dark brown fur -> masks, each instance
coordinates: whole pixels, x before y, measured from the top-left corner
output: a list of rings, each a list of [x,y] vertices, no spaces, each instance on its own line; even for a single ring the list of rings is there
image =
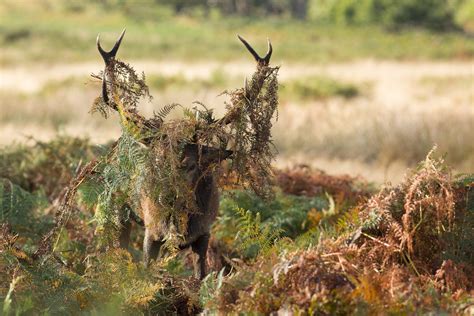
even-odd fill
[[[197,264],[194,269],[196,277],[203,279],[206,274],[206,256],[210,234],[210,229],[217,216],[219,204],[219,192],[212,167],[231,155],[232,151],[224,151],[204,146],[199,146],[195,144],[188,144],[185,148],[182,161],[182,167],[185,172],[186,180],[190,188],[194,188],[194,195],[197,208],[197,212],[193,212],[189,215],[187,231],[184,237],[184,241],[179,246],[181,250],[190,247],[198,256]],[[145,193],[140,202],[140,207],[137,213],[142,220],[145,227],[145,234],[143,246],[143,259],[146,266],[153,260],[157,259],[160,253],[160,249],[163,244],[165,236],[172,230],[169,226],[169,223],[159,220],[159,205]],[[125,221],[122,226],[122,230],[120,236],[120,243],[121,247],[127,248],[130,236],[130,221]]]

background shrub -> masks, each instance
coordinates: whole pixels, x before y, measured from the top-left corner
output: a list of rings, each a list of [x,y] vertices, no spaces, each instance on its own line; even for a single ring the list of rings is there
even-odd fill
[[[344,25],[353,24],[364,24],[379,23],[388,28],[395,29],[404,26],[420,26],[435,30],[448,30],[454,28],[454,5],[450,2],[446,0],[426,0],[422,1],[412,0],[338,0],[332,2],[328,11],[329,15],[329,20],[335,23]]]

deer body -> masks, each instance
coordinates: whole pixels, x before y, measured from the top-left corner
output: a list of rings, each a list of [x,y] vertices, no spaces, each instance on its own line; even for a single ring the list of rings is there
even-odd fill
[[[203,146],[199,149],[196,144],[187,144],[182,161],[182,166],[188,186],[192,189],[197,209],[189,213],[186,232],[182,241],[179,245],[180,250],[190,247],[198,257],[198,263],[194,269],[196,277],[203,278],[206,274],[205,263],[211,226],[217,216],[219,205],[219,190],[216,181],[214,172],[210,172],[211,165],[215,164],[231,156],[232,152],[227,150],[225,151]],[[157,259],[160,253],[160,249],[167,235],[176,232],[171,222],[161,216],[159,204],[151,195],[144,191],[137,212],[142,221],[145,228],[145,234],[143,246],[143,259],[146,266],[153,260]],[[130,236],[130,222],[125,222],[122,227],[121,238],[121,247],[127,248]],[[180,210],[185,212],[188,210]]]
[[[213,175],[202,177],[197,186],[194,194],[198,207],[197,212],[189,214],[187,229],[183,241],[179,245],[180,249],[191,247],[193,251],[198,257],[198,265],[194,269],[196,277],[203,278],[206,274],[205,264],[211,225],[215,220],[217,215],[219,204],[219,192]],[[169,222],[163,221],[156,224],[156,218],[159,218],[158,214],[159,210],[154,202],[147,197],[142,200],[141,212],[145,228],[145,235],[143,249],[143,256],[144,264],[147,265],[159,256],[160,249],[168,232],[173,229]]]
[[[175,201],[173,209],[187,213],[187,225],[179,245],[180,249],[191,247],[194,253],[198,254],[198,263],[194,269],[196,277],[203,279],[206,274],[206,257],[211,227],[217,216],[219,204],[219,193],[216,181],[215,167],[232,155],[232,151],[210,147],[200,144],[199,135],[196,133],[192,141],[184,143],[184,147],[179,168],[190,194],[186,197],[194,199],[193,210],[185,209],[188,204]],[[160,201],[150,193],[155,191],[153,187],[149,187],[149,192],[143,191],[139,202],[135,213],[131,211],[130,218],[134,218],[139,223],[143,222],[145,229],[145,235],[143,245],[143,259],[146,266],[154,259],[158,257],[165,238],[176,233],[175,224],[160,214]],[[98,36],[97,46],[106,66],[102,79],[102,100],[112,109],[120,113],[122,119],[132,122],[134,126],[139,126],[146,129],[160,129],[160,121],[148,121],[133,110],[129,111],[125,108],[119,108],[108,95],[106,79],[108,67],[112,65],[119,47],[124,35],[125,29],[110,52],[102,50]],[[239,36],[239,38],[258,63],[257,69],[267,69],[272,53],[272,47],[269,41],[267,53],[262,59],[244,39]],[[261,76],[256,82],[253,90],[247,91],[247,82],[244,89],[246,103],[251,104],[258,98],[258,94],[266,80],[266,76]],[[228,126],[238,116],[243,107],[235,107],[219,120],[211,122],[220,126]],[[122,228],[119,239],[121,247],[127,248],[130,240],[131,224],[129,219],[122,221]],[[256,139],[262,135],[255,135]]]

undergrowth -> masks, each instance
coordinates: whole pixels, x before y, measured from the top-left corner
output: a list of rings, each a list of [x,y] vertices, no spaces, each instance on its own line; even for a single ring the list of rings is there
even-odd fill
[[[228,313],[235,312],[255,312],[266,314],[273,312],[283,312],[328,315],[398,313],[441,312],[470,314],[473,309],[473,257],[472,236],[474,224],[472,197],[474,186],[471,176],[453,177],[443,161],[434,159],[431,152],[417,169],[408,174],[404,182],[396,187],[386,187],[366,201],[358,204],[342,215],[332,228],[318,227],[319,231],[301,235],[295,242],[283,238],[275,242],[272,249],[252,261],[235,265],[234,271],[226,276],[217,276],[219,287],[215,289],[206,306],[210,310]],[[303,239],[314,239],[303,243],[303,247],[294,247]],[[217,278],[214,274],[208,278]]]
[[[474,183],[472,175],[453,176],[443,162],[429,155],[399,186],[385,186],[377,193],[360,179],[332,176],[306,168],[277,171],[275,199],[267,202],[250,191],[234,190],[222,196],[220,215],[214,226],[208,255],[211,274],[201,283],[190,276],[192,270],[191,255],[186,252],[171,260],[157,262],[147,270],[139,263],[140,251],[127,252],[103,246],[96,237],[93,211],[80,193],[73,204],[82,212],[73,212],[55,243],[56,251],[38,261],[34,256],[40,236],[52,225],[54,216],[49,210],[55,202],[44,194],[42,178],[32,178],[28,182],[10,169],[11,180],[3,172],[0,200],[2,223],[0,231],[0,301],[3,314],[138,314],[193,314],[201,311],[225,313],[255,312],[267,314],[275,311],[326,315],[364,313],[413,313],[426,312],[464,314],[472,312],[473,271]],[[7,147],[1,153],[17,151],[19,167],[39,149],[35,146]],[[82,147],[70,147],[71,166],[80,165],[81,157],[73,151],[91,150],[95,147],[81,140]],[[57,172],[54,164],[41,165],[30,168],[28,174]],[[140,232],[133,239],[134,248],[140,249]],[[62,181],[57,181],[51,192],[60,191]],[[62,142],[52,141],[48,146],[62,146]],[[16,181],[30,185],[23,189]]]

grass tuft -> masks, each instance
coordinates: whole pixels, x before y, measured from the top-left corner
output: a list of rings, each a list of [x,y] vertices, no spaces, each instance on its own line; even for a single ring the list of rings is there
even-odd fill
[[[360,89],[352,84],[343,83],[327,77],[317,76],[312,76],[314,77],[301,78],[287,83],[282,86],[282,91],[283,97],[287,96],[287,99],[293,98],[299,98],[306,101],[313,100],[323,100],[332,97],[340,97],[348,99],[358,96],[360,93]]]

